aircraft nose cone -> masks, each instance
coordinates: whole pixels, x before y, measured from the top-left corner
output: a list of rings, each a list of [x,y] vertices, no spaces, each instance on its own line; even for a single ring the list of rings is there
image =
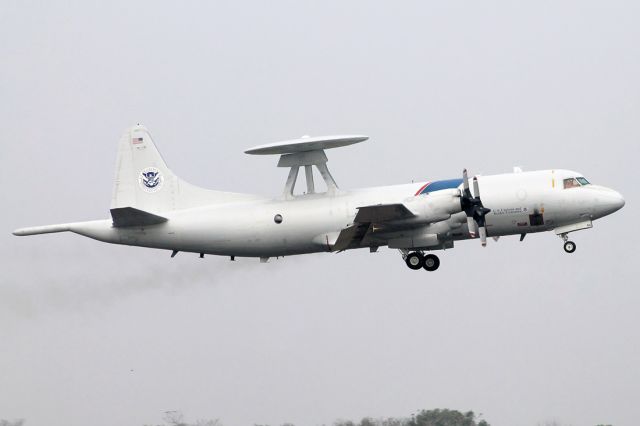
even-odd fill
[[[608,189],[604,195],[600,198],[600,204],[603,211],[603,215],[607,215],[615,212],[622,208],[625,204],[624,198],[619,192],[612,190]]]
[[[616,192],[617,198],[618,196],[617,205],[616,203],[617,207],[616,210],[618,210],[625,206],[625,200],[621,193]]]

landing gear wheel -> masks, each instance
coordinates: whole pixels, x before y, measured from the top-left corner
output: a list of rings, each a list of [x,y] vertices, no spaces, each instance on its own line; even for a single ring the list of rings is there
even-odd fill
[[[570,241],[566,241],[564,244],[564,248],[565,252],[569,253],[573,253],[576,249],[576,245],[574,242]]]
[[[435,255],[431,254],[424,256],[423,268],[428,271],[433,271],[437,270],[440,264],[439,258]]]
[[[409,268],[413,270],[418,270],[422,268],[424,264],[424,258],[421,253],[415,252],[413,252],[408,254],[405,260],[406,263]]]

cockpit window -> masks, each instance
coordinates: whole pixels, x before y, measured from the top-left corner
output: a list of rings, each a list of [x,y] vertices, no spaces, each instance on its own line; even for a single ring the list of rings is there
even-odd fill
[[[586,178],[582,177],[577,177],[576,179],[578,180],[581,185],[589,185],[590,183]]]
[[[589,185],[590,183],[586,178],[582,177],[578,177],[574,178],[568,178],[563,180],[564,187],[565,189],[570,188],[581,187],[579,186]]]
[[[565,189],[579,187],[581,186],[577,179],[575,178],[568,178],[563,180],[564,186]]]

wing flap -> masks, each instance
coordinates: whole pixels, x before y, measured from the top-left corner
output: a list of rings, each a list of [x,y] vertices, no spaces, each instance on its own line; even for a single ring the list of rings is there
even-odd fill
[[[358,247],[370,228],[370,224],[365,224],[358,223],[343,229],[340,233],[335,243],[332,248],[333,251],[343,251],[350,248]]]
[[[383,225],[391,222],[409,219],[416,216],[403,204],[381,204],[375,205],[359,207],[353,225],[342,229],[335,243],[332,247],[332,251],[342,251],[347,249],[360,247],[367,244],[364,240],[376,229],[375,225]]]

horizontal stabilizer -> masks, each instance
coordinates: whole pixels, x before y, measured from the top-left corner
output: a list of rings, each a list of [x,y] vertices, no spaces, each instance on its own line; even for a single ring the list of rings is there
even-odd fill
[[[124,207],[122,208],[115,208],[110,210],[113,221],[113,226],[116,227],[145,226],[155,225],[166,222],[169,219],[131,207]]]

